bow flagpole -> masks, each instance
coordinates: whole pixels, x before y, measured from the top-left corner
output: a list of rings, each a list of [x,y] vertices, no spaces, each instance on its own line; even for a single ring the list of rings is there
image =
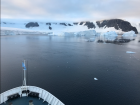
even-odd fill
[[[25,61],[25,59],[23,63],[22,61],[22,65],[24,74],[23,78],[24,76],[23,82],[23,86],[26,86],[26,70]]]

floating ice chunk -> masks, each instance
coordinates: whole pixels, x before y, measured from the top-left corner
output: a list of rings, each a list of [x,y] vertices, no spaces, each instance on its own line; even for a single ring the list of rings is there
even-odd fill
[[[121,36],[125,36],[123,37],[127,36],[131,36],[136,37],[136,35],[134,31],[128,31],[130,32],[126,32]]]
[[[134,31],[128,31],[130,32],[126,32],[122,35],[124,39],[128,39],[132,40],[135,39],[136,35],[137,36]]]
[[[94,80],[99,80],[96,78],[94,78]]]
[[[131,54],[133,54],[137,52],[127,51],[125,52]]]

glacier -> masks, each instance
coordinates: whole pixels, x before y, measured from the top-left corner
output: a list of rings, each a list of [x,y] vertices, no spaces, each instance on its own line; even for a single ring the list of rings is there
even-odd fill
[[[113,41],[117,39],[118,35],[115,31],[108,31],[110,32],[101,33],[100,37],[99,35],[99,40],[101,40],[105,42],[106,41]]]
[[[86,30],[86,31],[72,32],[56,31],[52,32],[47,35],[52,36],[57,36],[55,35],[60,36],[86,36],[87,38],[93,36],[97,35],[96,34],[96,31],[94,30]]]
[[[53,23],[55,22],[50,22],[48,23],[44,21],[40,21],[32,22],[30,20],[18,21],[2,20],[1,23],[1,35],[22,35],[26,34],[33,35],[37,35],[42,34],[50,36],[82,36],[84,37],[86,41],[91,42],[98,42],[96,41],[103,42],[108,42],[108,43],[117,41],[120,42],[118,39],[118,36],[121,36],[122,40],[122,42],[130,42],[127,40],[134,40],[137,36],[134,31],[125,32],[119,27],[118,31],[117,29],[116,31],[115,27],[109,27],[106,25],[102,25],[104,24],[103,21],[100,21],[98,24],[97,21],[87,22],[76,22],[76,24],[72,22],[59,22]],[[30,24],[29,27],[26,27],[27,23],[28,25],[29,23],[37,23],[37,27],[36,25],[35,27]],[[100,22],[101,27],[98,25]],[[91,26],[87,28],[87,25]],[[92,23],[94,24],[91,24]]]
[[[113,27],[109,27],[106,25],[105,25],[102,27],[100,27],[98,23],[96,22],[98,21],[93,21],[87,22],[89,21],[81,22],[75,22],[77,23],[76,26],[74,22],[63,22],[63,25],[62,22],[49,22],[49,23],[42,20],[43,21],[39,20],[28,20],[29,19],[25,20],[24,19],[22,20],[13,20],[7,19],[7,20],[2,19],[1,22],[1,27],[14,28],[23,29],[35,31],[50,32],[60,31],[67,32],[75,32],[75,34],[81,31],[94,30],[96,30],[97,33],[102,33],[110,31],[114,31],[118,34],[123,34],[124,32],[125,31],[121,31],[123,30],[119,28],[118,30]],[[32,25],[28,27],[25,26],[32,22],[32,24],[33,23],[37,23],[39,25],[34,27]],[[101,20],[100,24],[103,24]],[[91,26],[91,22],[92,24],[94,26]],[[33,22],[31,21],[35,21]],[[80,35],[82,35],[81,33]]]
[[[39,34],[48,34],[48,32],[39,31],[31,30],[24,29],[16,28],[5,27],[1,27],[0,35],[23,35],[32,34],[30,35]]]

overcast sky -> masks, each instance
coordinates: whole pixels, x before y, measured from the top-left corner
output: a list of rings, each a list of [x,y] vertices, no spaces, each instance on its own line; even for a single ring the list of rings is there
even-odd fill
[[[86,21],[86,20],[90,21],[106,19],[115,18],[119,18],[129,20],[136,21],[140,22],[140,0],[1,0],[1,18],[5,18],[22,19],[33,19],[37,20],[41,19],[58,21]]]

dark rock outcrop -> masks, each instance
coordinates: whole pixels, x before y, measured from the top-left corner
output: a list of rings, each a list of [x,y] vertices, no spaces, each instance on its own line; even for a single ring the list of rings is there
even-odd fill
[[[99,43],[103,43],[105,41],[101,40],[96,41]]]
[[[66,23],[60,23],[60,25],[68,26],[66,24]]]
[[[96,27],[93,22],[86,22],[85,25],[86,27],[87,25],[88,29],[92,28],[96,28]]]
[[[80,25],[83,25],[84,22],[80,22],[79,26]]]
[[[78,25],[78,22],[75,22],[72,24],[77,25]]]
[[[52,30],[52,27],[49,26],[49,29]]]
[[[96,22],[99,27],[105,27],[103,26],[109,27],[113,27],[118,30],[121,29],[123,30],[121,31],[127,32],[133,30],[137,35],[138,33],[138,32],[136,28],[136,27],[131,26],[131,24],[127,21],[126,21],[119,19],[113,19],[109,20],[97,21]]]
[[[30,22],[26,24],[26,28],[35,27],[39,27],[39,24],[36,22]]]
[[[51,23],[46,23],[46,25],[51,25]]]
[[[68,26],[72,26],[74,25],[68,24]]]

